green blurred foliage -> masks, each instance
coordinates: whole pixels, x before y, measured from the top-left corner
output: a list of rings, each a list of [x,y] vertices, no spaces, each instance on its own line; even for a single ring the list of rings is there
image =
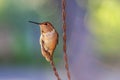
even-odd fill
[[[40,52],[39,37],[39,27],[33,27],[36,26],[29,23],[28,22],[29,20],[38,21],[36,22],[50,21],[55,27],[59,33],[61,36],[62,34],[61,27],[62,23],[61,25],[60,5],[59,0],[22,0],[0,0],[0,32],[2,32],[2,34],[1,35],[5,33],[6,33],[6,37],[8,37],[7,41],[9,44],[6,43],[6,45],[10,47],[7,48],[9,49],[3,50],[7,47],[1,46],[0,49],[4,51],[0,51],[1,55],[0,56],[0,63],[5,63],[22,64],[28,64],[26,63],[38,64],[39,66],[40,61],[45,63],[42,65],[47,64],[47,63],[43,57],[42,56]],[[61,49],[62,44],[61,37],[58,39],[60,40],[59,43],[60,43],[55,52],[56,62],[57,62],[60,60],[62,48]],[[7,54],[4,58],[2,54]],[[12,56],[8,58],[7,56]],[[38,32],[36,32],[37,30]],[[7,32],[4,32],[5,31]],[[4,46],[4,43],[3,44]]]
[[[105,59],[114,59],[114,60],[118,58],[119,60],[120,56],[120,41],[119,43],[120,39],[120,19],[119,21],[120,17],[120,1],[118,0],[99,0],[93,1],[95,0],[90,0],[88,3],[88,13],[89,11],[88,18],[88,25],[90,26],[89,28],[91,31],[96,37],[98,42],[96,46],[97,46],[97,50],[98,50],[101,56],[105,57]]]

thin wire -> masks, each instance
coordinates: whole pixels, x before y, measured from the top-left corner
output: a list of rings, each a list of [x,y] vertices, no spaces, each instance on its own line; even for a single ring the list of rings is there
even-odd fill
[[[56,76],[57,80],[61,80],[58,73],[54,63],[53,61],[54,60],[50,61],[50,63],[54,72],[55,76]]]
[[[63,28],[63,47],[64,55],[65,67],[67,74],[68,80],[71,80],[69,69],[68,60],[66,50],[66,0],[62,0],[62,14]]]

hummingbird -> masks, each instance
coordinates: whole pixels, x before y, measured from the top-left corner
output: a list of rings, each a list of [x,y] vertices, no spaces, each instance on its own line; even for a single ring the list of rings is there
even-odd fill
[[[44,22],[40,23],[31,21],[28,22],[36,24],[40,27],[40,35],[41,33],[39,41],[41,48],[41,52],[43,56],[44,58],[45,56],[45,59],[49,62],[53,60],[53,54],[57,44],[58,44],[58,36],[59,38],[58,33],[55,29],[53,25],[49,22]]]

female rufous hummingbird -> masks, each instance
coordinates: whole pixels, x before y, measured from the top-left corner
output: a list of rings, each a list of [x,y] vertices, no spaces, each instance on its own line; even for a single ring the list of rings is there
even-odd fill
[[[40,41],[42,55],[45,57],[48,62],[52,61],[53,57],[53,54],[55,49],[58,42],[58,34],[54,27],[53,26],[50,22],[45,22],[39,23],[31,21],[28,22],[33,23],[39,25],[41,34],[40,37],[39,43]]]

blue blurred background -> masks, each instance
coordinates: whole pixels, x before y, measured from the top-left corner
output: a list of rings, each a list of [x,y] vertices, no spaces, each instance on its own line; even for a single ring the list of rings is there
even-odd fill
[[[62,27],[61,0],[0,0],[0,80],[56,80],[51,67],[49,63],[43,58],[41,54],[39,42],[39,38],[40,34],[38,26],[28,23],[29,19],[30,20],[38,22],[50,21],[55,27],[59,34],[59,43],[55,51],[54,59],[58,70],[62,79],[63,80],[67,80],[64,65],[62,45],[63,45],[62,40]],[[67,14],[67,52],[69,60],[69,63],[72,80],[120,80],[120,52],[120,24],[120,0],[67,0],[67,9],[66,7]]]

